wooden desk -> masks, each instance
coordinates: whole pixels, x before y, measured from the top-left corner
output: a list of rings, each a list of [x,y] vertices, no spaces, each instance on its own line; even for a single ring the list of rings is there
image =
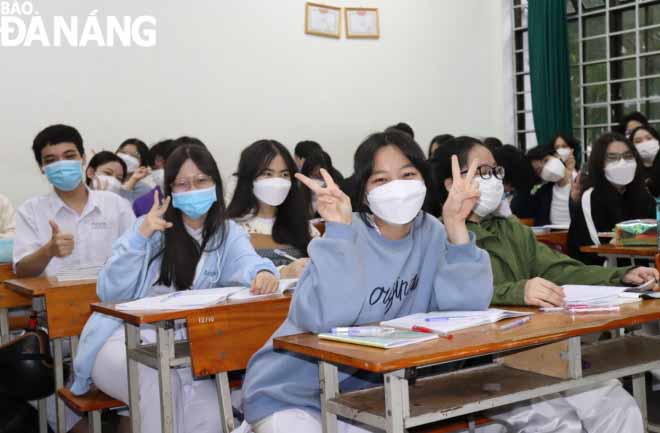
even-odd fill
[[[17,308],[26,308],[31,306],[31,299],[22,295],[16,293],[10,290],[5,286],[4,282],[9,279],[15,278],[11,264],[7,263],[2,263],[0,266],[0,344],[3,344],[9,341],[10,326],[9,319],[9,310]]]
[[[553,249],[558,251],[564,254],[568,254],[568,230],[562,230],[560,231],[551,231],[544,233],[540,233],[535,235],[537,240],[548,245]]]
[[[619,246],[611,244],[605,244],[603,245],[596,245],[580,247],[580,252],[587,253],[597,254],[607,260],[607,267],[617,267],[617,258],[626,258],[631,260],[634,265],[636,259],[642,259],[651,260],[658,252],[657,246],[642,246],[638,247],[628,246]]]
[[[132,432],[139,433],[140,427],[138,363],[157,369],[159,377],[162,432],[172,433],[171,368],[191,365],[195,377],[214,375],[218,392],[219,409],[224,431],[232,431],[234,427],[233,416],[227,372],[246,368],[249,357],[266,342],[287,316],[291,297],[287,295],[275,295],[246,301],[228,301],[209,308],[172,311],[121,311],[116,309],[114,304],[93,304],[91,310],[124,320],[125,324],[129,390]],[[140,325],[151,324],[157,328],[157,343],[153,345],[140,345]],[[187,324],[188,341],[174,341],[174,320],[185,320]]]
[[[58,282],[54,278],[42,277],[31,278],[11,279],[4,282],[6,288],[14,294],[22,298],[31,300],[33,308],[38,312],[41,321],[48,329],[48,334],[53,346],[53,357],[55,364],[55,390],[64,387],[64,371],[63,340],[70,337],[72,357],[76,352],[78,339],[84,325],[91,313],[90,303],[99,301],[96,295],[96,280],[64,282]],[[64,403],[58,396],[56,400],[57,422],[57,433],[65,433]],[[39,402],[40,432],[47,432],[46,421],[45,400]]]
[[[336,432],[337,415],[362,422],[391,433],[402,433],[405,429],[604,381],[613,378],[632,376],[635,396],[646,421],[645,371],[660,367],[660,340],[652,337],[628,336],[582,347],[580,343],[581,335],[660,320],[660,300],[622,306],[620,313],[572,316],[562,313],[538,313],[526,325],[502,332],[493,324],[455,333],[453,340],[441,339],[396,349],[384,350],[321,340],[315,335],[305,334],[276,338],[273,345],[277,349],[287,350],[318,359],[320,368],[321,403],[324,432]],[[405,373],[408,368],[434,365],[489,354],[518,353],[526,355],[539,348],[548,348],[559,343],[569,369],[565,379],[538,373],[545,362],[537,362],[527,369],[518,364],[515,369],[505,362],[418,380],[415,386],[409,388]],[[384,386],[339,395],[337,365],[343,365],[385,375]],[[498,383],[502,389],[488,392],[482,389],[484,383]],[[589,367],[583,370],[582,360],[588,361]]]

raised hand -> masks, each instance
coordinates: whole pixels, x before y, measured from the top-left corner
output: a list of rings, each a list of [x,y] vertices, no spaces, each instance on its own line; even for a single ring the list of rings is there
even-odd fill
[[[163,217],[169,206],[171,200],[169,196],[160,205],[159,194],[157,190],[154,193],[154,202],[152,207],[149,212],[145,217],[138,231],[146,238],[150,238],[155,231],[164,231],[174,225],[170,222],[166,221]]]
[[[48,220],[52,230],[52,236],[49,245],[48,252],[51,257],[66,257],[72,254],[74,247],[74,236],[70,234],[62,233],[57,223],[52,220]]]
[[[445,202],[443,206],[442,214],[443,220],[446,226],[450,226],[454,224],[463,224],[472,211],[479,199],[480,195],[478,187],[474,183],[474,178],[478,165],[478,161],[476,158],[470,166],[465,178],[462,178],[457,156],[453,154],[452,159],[452,184]]]
[[[139,168],[135,170],[131,177],[133,179],[137,181],[144,179],[150,173],[150,169],[149,168],[144,166],[140,166]]]
[[[321,186],[308,177],[298,173],[294,176],[316,194],[317,200],[317,213],[328,222],[333,222],[345,224],[351,224],[352,220],[352,207],[349,197],[341,191],[327,171],[324,169],[319,170],[326,184],[325,188]]]
[[[101,191],[105,191],[109,189],[109,184],[107,180],[103,180],[96,176],[95,175],[92,179],[92,189]]]

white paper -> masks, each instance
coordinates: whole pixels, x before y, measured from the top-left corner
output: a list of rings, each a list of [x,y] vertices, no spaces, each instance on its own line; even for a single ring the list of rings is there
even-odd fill
[[[565,285],[563,287],[565,295],[565,302],[568,304],[590,304],[595,303],[602,304],[610,301],[615,302],[621,293],[625,291],[629,287],[613,286],[601,286],[579,285]]]
[[[61,282],[83,280],[94,280],[98,279],[98,275],[103,266],[66,266],[59,269],[55,275],[56,281]]]
[[[347,24],[351,35],[364,36],[377,35],[377,14],[373,11],[349,11],[347,16],[348,22]]]
[[[273,293],[267,294],[259,294],[261,295],[252,294],[250,288],[243,288],[243,289],[229,296],[229,300],[242,300],[255,299],[274,295]],[[294,289],[297,283],[298,279],[281,279],[279,287],[276,293],[283,294],[289,291]]]
[[[451,311],[420,313],[414,314],[387,321],[380,322],[380,326],[388,326],[403,329],[411,330],[414,326],[418,326],[428,328],[437,333],[445,335],[452,332],[472,327],[493,323],[506,318],[527,316],[533,314],[531,313],[506,310],[491,308],[487,310],[475,311]],[[447,318],[447,320],[433,321],[426,321],[427,318]]]
[[[173,310],[203,308],[218,304],[226,300],[228,296],[239,291],[243,290],[243,287],[224,287],[222,288],[217,288],[198,290],[184,290],[157,296],[143,298],[136,300],[115,305],[118,310],[129,311],[144,310],[148,311],[157,310]]]
[[[331,9],[322,8],[314,6],[309,6],[308,26],[308,30],[326,34],[337,34],[339,31],[339,12],[335,10]]]

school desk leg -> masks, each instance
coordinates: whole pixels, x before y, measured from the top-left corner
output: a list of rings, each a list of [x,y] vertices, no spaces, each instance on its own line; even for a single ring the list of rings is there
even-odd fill
[[[223,432],[231,432],[234,428],[234,421],[230,390],[228,376],[226,372],[215,374],[215,379],[218,396],[218,401],[219,405],[221,422],[223,423]]]
[[[335,397],[339,393],[338,378],[338,370],[336,366],[323,361],[319,361],[320,390],[321,412],[321,417],[323,433],[337,433],[337,416],[327,411],[327,401]]]
[[[38,408],[39,430],[40,433],[48,433],[47,410],[47,399],[38,400],[37,406]]]
[[[10,334],[8,315],[8,309],[4,308],[0,308],[0,344],[6,344],[9,340],[9,332]]]
[[[648,422],[647,419],[647,404],[645,372],[632,376],[633,395],[637,403],[639,408],[642,415],[644,425],[646,426]]]
[[[172,395],[172,384],[170,372],[170,361],[174,356],[174,331],[170,322],[163,326],[161,325],[157,327],[157,357],[158,371],[160,390],[161,416],[162,433],[173,433],[173,418]]]
[[[52,339],[54,351],[55,373],[55,389],[58,390],[64,386],[63,358],[62,339],[60,338]],[[56,395],[55,405],[56,404],[57,433],[66,433],[65,405],[63,401]]]
[[[405,369],[401,369],[390,373],[385,374],[384,381],[386,420],[385,424],[387,433],[403,433],[406,431],[404,427],[405,419],[410,416],[408,382],[405,378]]]
[[[131,357],[132,353],[138,348],[140,342],[139,327],[126,323],[125,326],[125,336],[127,359],[128,383],[130,420],[132,433],[141,433],[141,428],[140,398],[139,393],[139,363]]]
[[[101,411],[92,411],[88,413],[88,424],[90,433],[102,433],[101,415]]]

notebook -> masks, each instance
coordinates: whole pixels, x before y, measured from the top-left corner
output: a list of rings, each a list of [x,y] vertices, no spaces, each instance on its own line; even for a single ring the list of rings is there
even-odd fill
[[[248,287],[240,290],[234,293],[229,296],[229,300],[244,300],[255,299],[274,295],[272,294],[252,294],[251,289]],[[279,287],[276,293],[280,294],[284,294],[295,289],[298,279],[281,279]]]
[[[471,311],[445,311],[439,312],[419,313],[406,316],[387,321],[380,322],[380,326],[386,326],[401,329],[411,330],[416,327],[428,328],[435,333],[442,335],[447,335],[455,331],[497,322],[504,319],[528,316],[532,313],[491,308],[487,310]]]
[[[143,298],[136,300],[115,305],[118,310],[129,311],[174,310],[204,308],[226,301],[231,294],[241,291],[243,287],[223,287],[198,290],[186,290],[150,297]]]
[[[64,266],[56,272],[55,277],[58,282],[64,282],[82,280],[97,280],[101,269],[103,265],[91,266]]]
[[[437,339],[438,335],[430,333],[424,333],[405,330],[398,330],[382,336],[356,336],[340,335],[328,333],[323,333],[319,334],[319,338],[329,340],[384,349],[396,348],[427,341]]]
[[[641,295],[647,292],[639,289],[645,285],[636,287],[610,286],[571,285],[564,285],[565,301],[567,305],[604,306],[602,305],[614,306],[641,300]]]

